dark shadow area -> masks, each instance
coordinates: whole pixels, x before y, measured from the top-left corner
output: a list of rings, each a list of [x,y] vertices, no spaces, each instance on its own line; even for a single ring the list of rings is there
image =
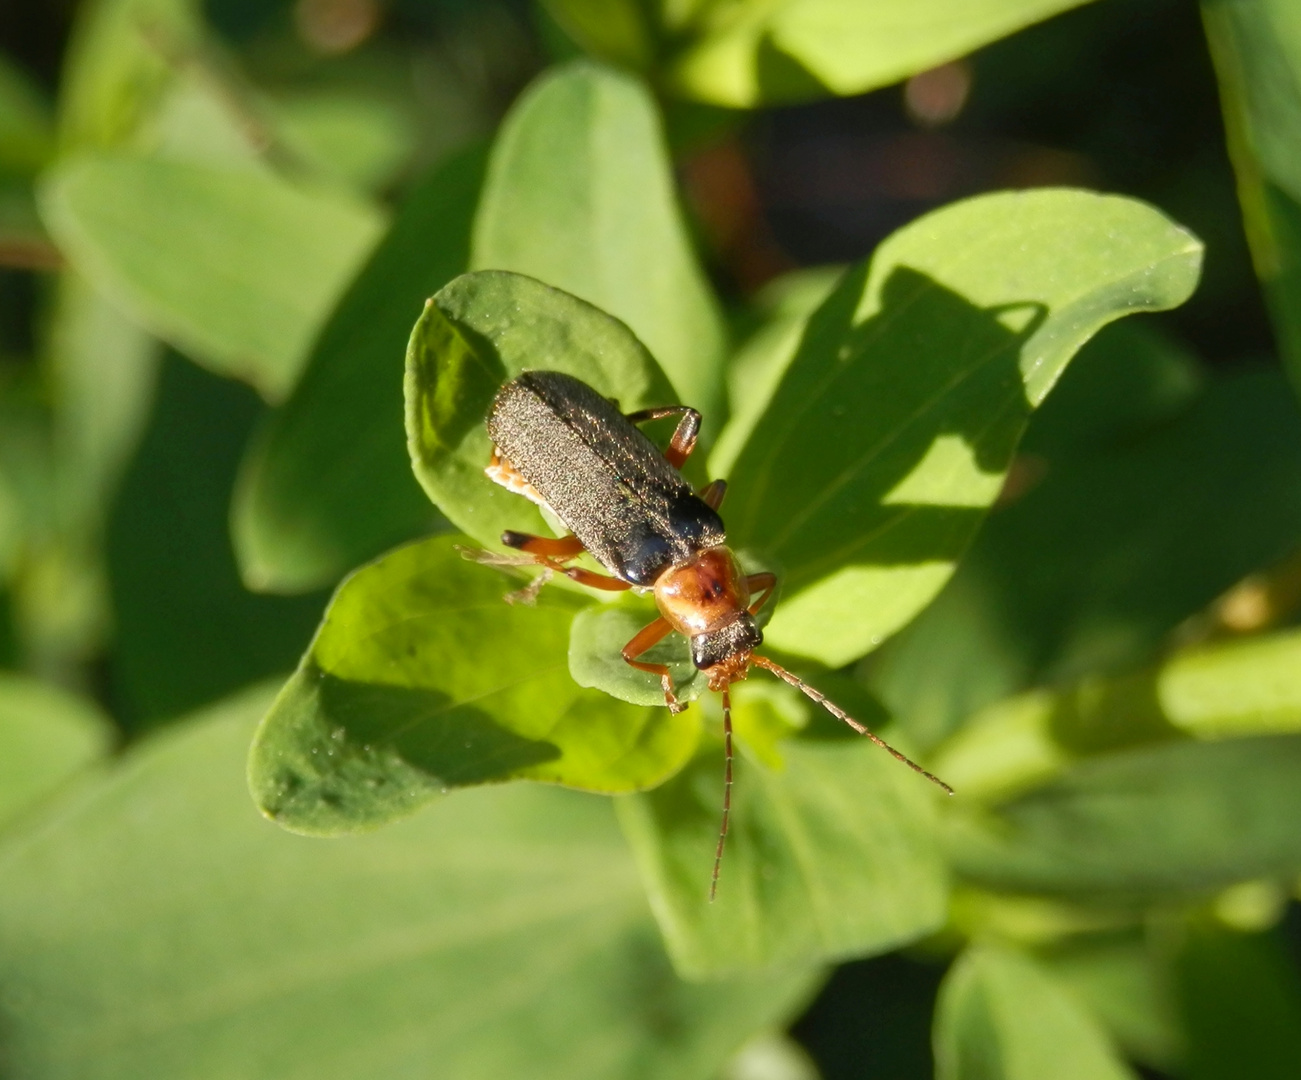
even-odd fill
[[[937,992],[945,966],[896,954],[841,965],[803,1016],[792,1025],[791,1034],[814,1057],[823,1080],[931,1080],[933,1073],[930,1024]]]
[[[941,438],[959,439],[981,472],[998,473],[1007,467],[1029,409],[1021,388],[1020,351],[1047,315],[1039,305],[1026,305],[1031,317],[1018,333],[1006,328],[997,311],[981,309],[923,273],[903,266],[894,270],[881,288],[879,311],[856,324],[868,270],[861,265],[851,270],[808,324],[798,352],[732,472],[728,517],[729,539],[739,547],[755,549],[790,569],[786,587],[795,588],[834,568],[852,564],[905,565],[956,559],[985,515],[984,508],[913,503],[893,493]]]
[[[238,463],[249,431],[264,408],[249,388],[219,378],[172,354],[164,364],[153,415],[109,517],[107,555],[116,631],[111,653],[113,712],[132,733],[221,697],[264,676],[292,669],[308,643],[326,602],[320,593],[290,599],[252,594],[240,582],[229,537],[228,509]]]
[[[354,682],[324,674],[319,683],[320,723],[330,731],[342,728],[347,743],[368,749],[396,751],[405,763],[450,786],[471,785],[504,779],[520,769],[560,757],[560,749],[548,742],[528,739],[503,728],[487,714],[468,703],[455,704],[441,691]]]
[[[745,139],[762,217],[780,248],[798,265],[860,260],[894,230],[937,206],[983,191],[1051,185],[1083,186],[1138,196],[1154,203],[1206,241],[1209,253],[1197,297],[1177,310],[1157,316],[1216,362],[1230,361],[1272,350],[1273,339],[1261,293],[1253,275],[1225,143],[1218,94],[1197,5],[1183,0],[1097,0],[1028,28],[978,51],[964,63],[970,93],[955,119],[932,126],[910,119],[902,87],[894,86],[867,94],[766,110],[752,117]],[[730,272],[744,281],[744,269]]]

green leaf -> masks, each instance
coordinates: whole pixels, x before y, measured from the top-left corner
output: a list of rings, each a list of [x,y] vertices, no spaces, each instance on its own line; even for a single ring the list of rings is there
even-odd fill
[[[624,321],[652,352],[678,392],[672,399],[697,407],[709,425],[720,423],[723,328],[716,301],[694,255],[676,202],[671,167],[654,101],[638,79],[581,61],[545,75],[525,93],[505,121],[495,145],[474,234],[472,266],[523,273],[578,296]]]
[[[164,362],[152,418],[112,507],[107,534],[107,553],[115,634],[109,656],[117,718],[131,730],[175,717],[260,678],[290,670],[310,638],[325,598],[320,595],[290,598],[253,595],[242,586],[229,544],[229,505],[239,458],[263,406],[248,388],[210,374],[172,354]]]
[[[988,820],[955,816],[948,848],[960,873],[991,887],[1016,891],[1128,899],[1203,893],[1256,877],[1293,875],[1301,871],[1301,840],[1294,826],[1301,812],[1301,736],[1268,736],[1204,743],[1177,742],[1093,758],[1074,766],[1057,779],[1000,807]]]
[[[1254,570],[1289,555],[1301,533],[1301,423],[1281,372],[1245,372],[1210,379],[1188,407],[1172,416],[1156,408],[1145,425],[1120,424],[1125,413],[1096,399],[1076,380],[1089,372],[1123,386],[1118,366],[1149,366],[1153,354],[1115,337],[1114,326],[1073,365],[1028,430],[1018,471],[1032,487],[1017,500],[995,510],[942,594],[919,618],[871,659],[871,683],[918,739],[931,745],[982,706],[1026,687],[1134,668],[1151,662],[1176,627]],[[1080,428],[1090,415],[1098,425],[1096,441]],[[1069,415],[1047,413],[1070,401]]]
[[[1026,956],[995,946],[976,946],[961,955],[945,979],[937,1005],[934,1035],[937,1080],[1096,1080],[1132,1080],[1134,1075],[1119,1059],[1097,1023],[1073,996]]]
[[[928,784],[872,745],[844,741],[787,740],[779,744],[780,762],[770,769],[744,754],[736,760],[732,819],[715,903],[707,900],[723,795],[723,768],[718,746],[655,791],[618,800],[620,820],[638,861],[655,912],[676,968],[694,978],[792,963],[840,959],[887,951],[939,929],[946,917],[947,878],[934,833],[933,795]],[[737,691],[737,727],[746,723],[744,691]]]
[[[1238,193],[1257,275],[1264,285],[1285,362],[1297,391],[1301,392],[1301,246],[1301,19],[1292,0],[1206,0],[1202,6],[1207,36],[1220,87],[1228,146],[1238,180]]]
[[[969,798],[1004,798],[1058,774],[1075,759],[1126,746],[1169,741],[1184,733],[1204,739],[1301,732],[1301,632],[1291,631],[1257,638],[1199,647],[1178,652],[1163,664],[1109,679],[1088,677],[1076,685],[1052,691],[1039,690],[1006,699],[981,710],[954,736],[940,746],[933,761],[937,771]]]
[[[250,759],[250,785],[259,806],[282,825],[299,832],[328,835],[372,827],[404,815],[450,787],[516,778],[536,779],[602,792],[630,791],[656,784],[679,769],[695,749],[698,727],[695,717],[635,707],[574,684],[566,660],[570,621],[583,600],[563,590],[545,590],[536,606],[510,605],[502,597],[513,582],[492,569],[462,560],[453,537],[439,537],[399,548],[353,574],[340,587],[304,660],[260,728]]]
[[[181,74],[175,58],[197,47],[203,38],[199,0],[92,0],[79,6],[66,61],[59,110],[59,138],[64,151],[119,148],[131,141]]]
[[[808,318],[827,298],[844,272],[843,266],[808,268],[791,272],[773,281],[760,292],[756,304],[762,314],[762,322],[733,355],[727,366],[728,421],[710,454],[709,473],[713,476],[728,476],[738,456],[777,390],[787,369],[797,354]]]
[[[1166,716],[1174,726],[1203,739],[1267,733],[1301,732],[1301,629],[1251,639],[1209,646],[1176,655],[1160,672],[1156,693]]]
[[[868,263],[853,268],[809,321],[800,349],[736,462],[725,508],[731,542],[783,571],[786,596],[768,631],[775,647],[838,667],[865,653],[909,620],[938,593],[999,491],[1024,425],[1078,348],[1100,327],[1128,312],[1171,307],[1186,298],[1196,282],[1202,245],[1155,210],[1132,200],[1067,189],[980,196],[936,211],[890,237]]]
[[[0,830],[40,800],[47,797],[88,765],[104,756],[109,747],[112,728],[106,717],[88,701],[24,677],[0,673]]]
[[[535,505],[491,482],[484,473],[492,448],[483,423],[498,388],[527,368],[560,370],[579,378],[630,411],[673,401],[672,389],[650,354],[622,322],[569,294],[513,272],[483,271],[458,277],[431,299],[412,333],[408,349],[405,383],[407,444],[417,478],[436,505],[458,527],[482,543],[496,546],[504,529],[544,535],[548,529]]]
[[[375,191],[390,183],[412,154],[416,137],[414,118],[395,101],[349,89],[296,93],[276,100],[275,109],[278,129],[286,144],[301,155],[315,171],[361,190]]]
[[[832,94],[849,95],[884,86],[962,56],[987,43],[1083,2],[1079,0],[881,0],[866,4],[855,0],[796,0],[775,4],[759,0],[744,0],[740,3],[717,4],[705,17],[697,37],[677,60],[671,72],[672,85],[681,94],[716,104],[737,107],[805,100]]]
[[[1082,935],[1038,957],[1046,971],[1081,1002],[1097,1019],[1127,1056],[1161,1071],[1174,1075],[1186,1057],[1187,1037],[1180,1018],[1165,954],[1140,934]]]
[[[54,142],[50,109],[40,93],[31,83],[22,71],[5,56],[0,55],[0,173],[21,176],[32,176],[53,156]]]
[[[309,364],[289,401],[267,419],[245,457],[232,511],[232,534],[243,578],[253,589],[292,592],[332,584],[349,568],[432,526],[436,519],[412,474],[400,424],[402,409],[401,365],[405,345],[426,298],[463,270],[468,262],[469,231],[484,168],[484,153],[475,149],[451,159],[411,193],[383,241],[341,301],[313,349]]]
[[[631,598],[620,603],[595,605],[579,612],[571,625],[568,657],[571,676],[581,686],[599,689],[624,701],[643,706],[664,706],[664,694],[659,676],[633,668],[624,661],[618,649],[659,616],[656,607],[639,598]],[[692,662],[688,641],[683,635],[674,633],[640,656],[645,663],[664,663],[670,667],[675,696],[684,703],[695,700],[708,690],[708,679]]]
[[[161,159],[104,156],[75,158],[57,167],[42,188],[42,211],[48,228],[77,269],[147,327],[220,374],[244,378],[270,399],[281,399],[292,388],[320,324],[378,235],[382,222],[374,207],[333,189],[296,187],[270,174],[246,168],[222,168]]]
[[[242,786],[241,765],[253,725],[270,697],[260,690],[239,697],[130,753],[118,768],[0,844],[0,1021],[5,1033],[6,1067],[29,1080],[73,1076],[88,1080],[129,1077],[355,1080],[359,1076],[475,1078],[708,1080],[750,1035],[787,1023],[817,984],[817,975],[804,970],[697,987],[678,981],[667,963],[606,800],[525,784],[457,794],[384,834],[325,843],[289,835],[257,817]]]
[[[542,0],[543,7],[563,30],[588,52],[617,63],[642,69],[650,64],[653,52],[653,43],[644,13],[636,0]]]

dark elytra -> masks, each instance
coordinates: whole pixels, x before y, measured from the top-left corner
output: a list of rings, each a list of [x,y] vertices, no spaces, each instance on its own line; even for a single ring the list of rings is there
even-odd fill
[[[725,542],[724,526],[718,514],[701,500],[658,448],[607,399],[582,381],[558,371],[527,371],[501,389],[487,419],[487,432],[504,457],[530,482],[565,525],[581,540],[588,551],[617,577],[640,586],[651,586],[665,567],[687,561],[696,551]]]

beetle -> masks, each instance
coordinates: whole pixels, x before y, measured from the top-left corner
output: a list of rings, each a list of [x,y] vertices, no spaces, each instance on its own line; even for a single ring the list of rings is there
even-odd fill
[[[551,511],[571,532],[557,539],[506,530],[500,542],[520,553],[517,557],[467,551],[468,557],[500,565],[539,564],[545,572],[529,586],[506,599],[530,602],[554,573],[595,589],[652,591],[660,615],[622,647],[622,658],[632,667],[659,676],[666,706],[675,713],[687,707],[676,698],[668,665],[645,662],[641,656],[674,630],[688,637],[693,663],[707,675],[710,689],[722,695],[725,762],[722,816],[709,895],[714,900],[730,816],[733,752],[729,686],[757,666],[772,673],[951,795],[952,788],[883,740],[798,677],[755,650],[764,639],[755,617],[776,588],[777,577],[769,571],[747,575],[728,546],[719,510],[727,485],[716,479],[696,493],[679,471],[695,447],[702,419],[697,409],[672,404],[623,414],[616,403],[577,378],[557,371],[529,370],[500,387],[485,422],[494,450],[485,471],[491,480]],[[675,415],[680,418],[666,450],[661,451],[637,425]],[[610,574],[567,565],[584,552],[591,554]]]

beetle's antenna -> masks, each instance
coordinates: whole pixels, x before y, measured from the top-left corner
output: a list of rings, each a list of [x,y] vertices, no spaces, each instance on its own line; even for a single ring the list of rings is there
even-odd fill
[[[955,793],[950,786],[883,740],[832,702],[823,694],[768,658],[752,654],[753,663],[771,672],[783,681],[797,688],[812,700],[819,704],[831,714],[886,751],[899,761],[937,785],[950,795]]]
[[[723,723],[725,760],[723,806],[719,837],[716,849],[709,898],[711,904],[715,899],[725,841],[728,832],[730,813],[731,792],[733,781],[733,755],[732,730],[729,689],[726,685],[722,689]]]

